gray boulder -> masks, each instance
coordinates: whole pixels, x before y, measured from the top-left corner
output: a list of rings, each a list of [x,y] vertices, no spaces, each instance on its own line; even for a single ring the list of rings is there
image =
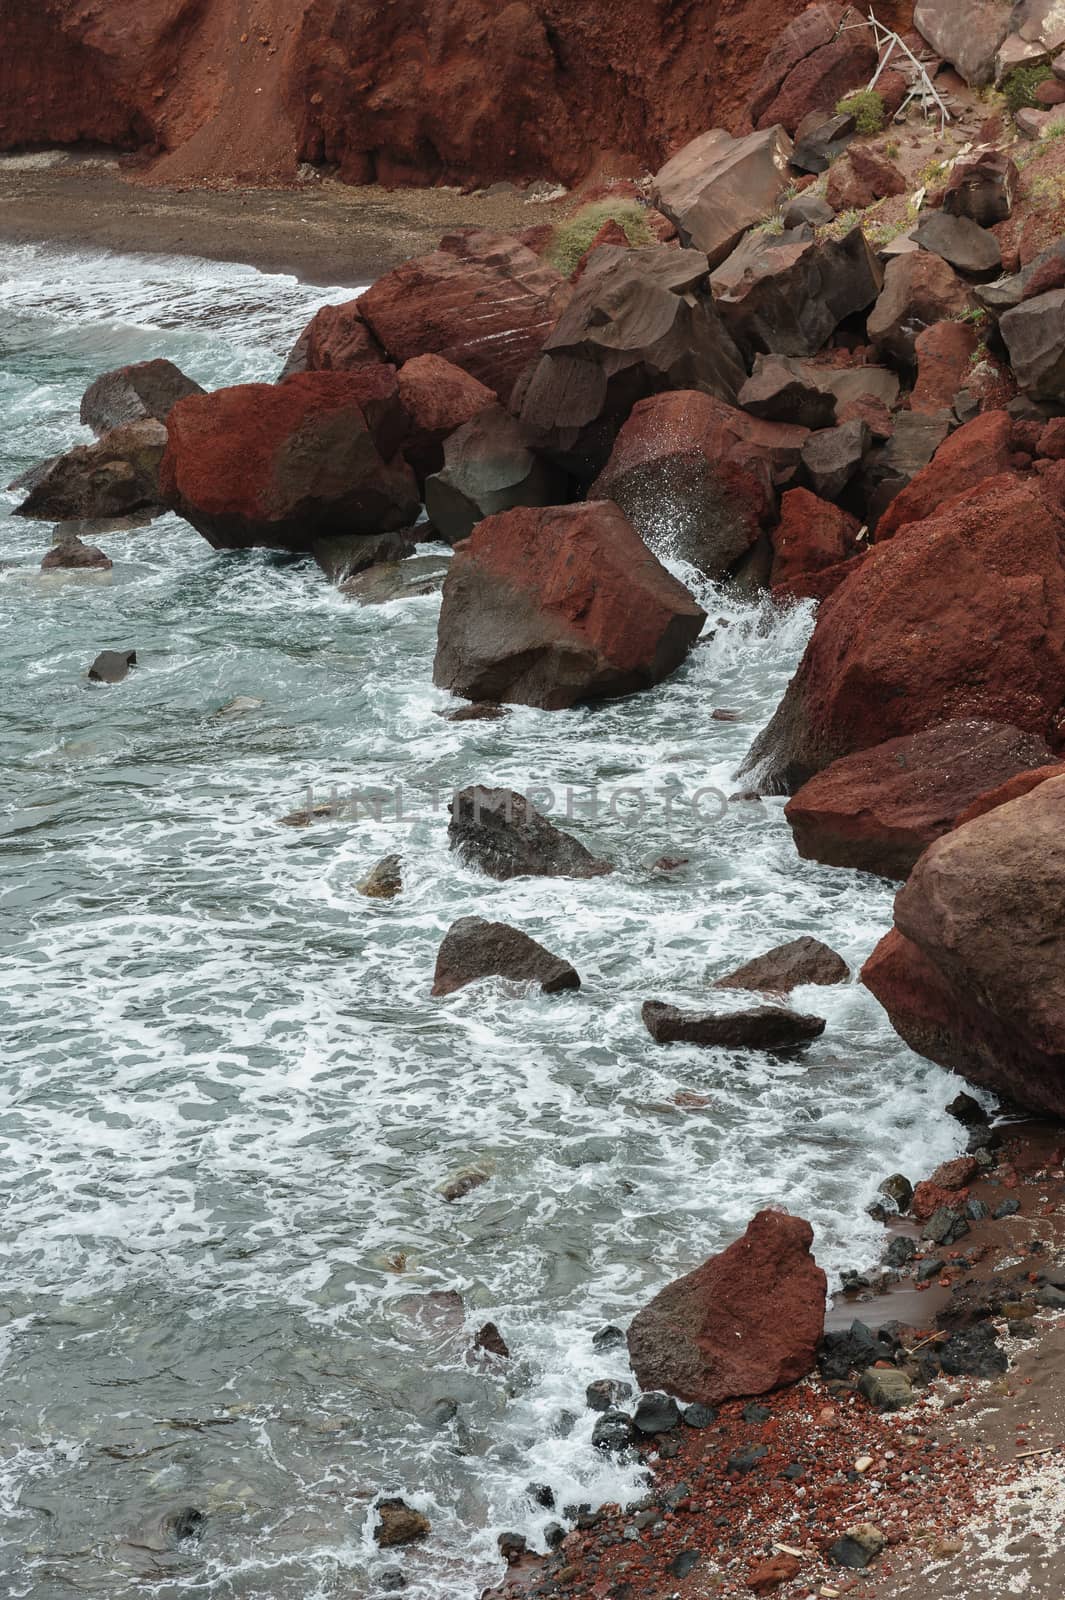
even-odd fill
[[[922,217],[915,234],[918,246],[943,258],[959,273],[972,280],[988,280],[997,276],[1002,268],[1001,250],[995,236],[969,217],[934,210]]]
[[[112,429],[126,424],[148,420],[165,423],[174,403],[190,394],[204,394],[204,390],[169,360],[157,359],[125,366],[102,375],[87,389],[81,401],[80,420],[100,438]]]
[[[613,870],[609,862],[595,858],[578,840],[555,826],[522,795],[508,789],[491,789],[474,784],[454,796],[448,830],[450,846],[467,862],[499,881],[524,876],[587,878],[602,876]]]
[[[1003,314],[998,325],[1009,352],[1010,361],[1019,385],[1033,399],[1060,402],[1065,396],[1065,289],[1056,289],[1029,299]]]
[[[453,433],[444,444],[445,467],[425,481],[426,510],[437,532],[451,544],[466,538],[481,518],[519,506],[544,506],[566,498],[563,475],[535,456],[528,445],[528,430],[499,406],[492,406]]]
[[[884,275],[859,226],[841,239],[813,240],[792,235],[749,234],[731,256],[711,274],[711,286],[721,319],[740,348],[752,354],[758,351],[793,356],[813,355],[826,344],[840,322],[874,304],[881,289]]]
[[[815,493],[824,500],[836,500],[859,471],[870,443],[870,431],[865,421],[855,419],[835,427],[812,433],[803,448],[802,458],[804,470]]]
[[[1009,7],[1000,0],[918,0],[914,13],[914,26],[935,52],[952,65],[971,87],[980,87],[991,83],[995,75],[997,54],[1009,30],[1011,14]]]

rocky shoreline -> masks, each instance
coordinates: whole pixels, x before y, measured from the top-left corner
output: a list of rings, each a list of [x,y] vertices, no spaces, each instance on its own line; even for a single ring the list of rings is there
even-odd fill
[[[56,525],[45,569],[106,570],[110,558],[92,543],[114,520],[176,512],[217,551],[264,549],[311,557],[351,601],[443,588],[431,681],[469,716],[495,718],[517,705],[551,716],[653,690],[684,666],[711,618],[676,570],[758,600],[768,623],[798,602],[817,610],[799,670],[739,770],[736,803],[782,794],[799,854],[901,882],[893,918],[860,973],[903,1039],[922,1055],[1030,1115],[1065,1116],[1065,923],[1065,111],[1065,65],[1049,14],[1019,10],[973,37],[967,7],[936,0],[906,45],[841,6],[815,5],[784,29],[764,58],[743,131],[703,130],[647,180],[603,184],[574,211],[517,227],[460,226],[309,322],[275,380],[205,391],[164,360],[106,373],[84,396],[81,419],[96,437],[22,475],[17,515]],[[658,1292],[623,1334],[641,1398],[609,1381],[593,1390],[596,1448],[648,1457],[652,1492],[641,1507],[561,1507],[543,1558],[505,1534],[506,1595],[877,1594],[993,1594],[1014,1557],[1010,1496],[1054,1495],[1058,1419],[1063,1177],[1054,1130],[994,1128],[982,1103],[963,1096],[952,1109],[969,1127],[969,1150],[915,1185],[896,1174],[877,1203],[891,1223],[882,1274],[851,1274],[825,1331],[825,1281],[806,1220],[762,1209],[735,1243]],[[653,1048],[799,1052],[825,1033],[825,1018],[792,1002],[851,976],[813,930],[707,986],[695,1009],[646,994],[640,1015]],[[450,843],[485,876],[591,879],[613,870],[519,794],[481,782],[458,797]],[[424,991],[436,1004],[486,978],[537,990],[545,1007],[583,982],[567,955],[502,922],[466,915],[446,931]],[[378,1543],[390,1549],[431,1536],[427,1518],[392,1495],[379,1503]],[[361,883],[367,898],[403,894],[402,861],[390,854]],[[1054,1546],[1022,1548],[1025,1575],[1061,1592]],[[428,538],[454,547],[444,575],[408,565]],[[137,658],[133,648],[90,669],[114,693]],[[481,1346],[505,1362],[506,1331],[481,1329]],[[1019,92],[988,105],[978,92],[993,79]],[[918,90],[935,117],[904,112]],[[1040,1389],[1047,1409],[1033,1417],[1025,1390]],[[279,820],[310,826],[315,806]],[[1024,1538],[1042,1538],[1037,1505]]]

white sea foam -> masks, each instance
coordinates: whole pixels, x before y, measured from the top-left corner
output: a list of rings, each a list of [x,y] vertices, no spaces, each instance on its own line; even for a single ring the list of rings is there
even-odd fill
[[[887,1170],[922,1171],[959,1148],[946,1076],[906,1051],[857,982],[794,997],[828,1019],[824,1038],[794,1059],[653,1045],[639,1021],[644,998],[703,1004],[711,977],[786,937],[814,932],[857,967],[890,921],[891,885],[797,860],[779,801],[736,802],[698,823],[664,789],[734,791],[737,762],[777,701],[811,626],[807,608],[779,617],[700,584],[714,635],[653,695],[556,715],[518,708],[502,722],[446,723],[431,678],[437,599],[355,608],[308,563],[218,554],[174,518],[100,541],[116,561],[114,585],[45,590],[0,579],[0,629],[9,810],[3,825],[0,1123],[3,1276],[9,1328],[0,1456],[0,1554],[16,1593],[59,1599],[72,1567],[110,1595],[358,1595],[382,1565],[369,1533],[373,1493],[399,1492],[430,1510],[432,1541],[402,1558],[418,1600],[471,1594],[496,1571],[495,1536],[507,1526],[540,1538],[550,1517],[524,1495],[529,1481],[550,1482],[561,1505],[638,1496],[639,1473],[594,1455],[582,1390],[593,1377],[626,1374],[622,1353],[595,1354],[590,1336],[737,1234],[759,1205],[782,1202],[815,1222],[818,1256],[834,1274],[874,1252],[879,1233],[862,1208]],[[268,377],[315,306],[348,295],[212,264],[67,255],[0,250],[0,478],[77,438],[77,400],[98,369],[165,353],[205,384]],[[488,882],[448,852],[445,814],[428,800],[473,780],[576,791],[573,830],[618,869],[600,880]],[[548,1000],[489,983],[431,1002],[435,949],[452,920],[474,912],[514,922],[576,963],[583,989]],[[120,1540],[174,1502],[209,1512],[205,1538],[147,1573]],[[411,812],[289,829],[277,821],[313,793],[392,790],[400,783]],[[353,887],[378,856],[401,852],[406,892],[394,902],[365,902]],[[468,1330],[495,1319],[515,1352],[507,1374],[468,1364]],[[136,647],[140,665],[120,687],[90,688],[83,671],[102,647]],[[43,530],[2,519],[6,555],[36,566]],[[422,1319],[411,1296],[461,1292],[462,1327]],[[489,1183],[450,1207],[436,1187],[471,1163],[491,1172]],[[642,821],[608,809],[619,787],[640,791]],[[433,1432],[426,1414],[443,1395],[458,1401],[457,1419]],[[237,694],[263,702],[238,718],[212,715]],[[649,870],[663,852],[689,858],[676,874]],[[583,810],[593,786],[604,802],[594,823]],[[679,1109],[680,1089],[708,1103]],[[113,1506],[102,1538],[98,1500]]]

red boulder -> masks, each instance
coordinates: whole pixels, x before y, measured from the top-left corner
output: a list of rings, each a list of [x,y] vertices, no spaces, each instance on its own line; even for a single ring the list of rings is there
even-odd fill
[[[852,575],[822,606],[804,657],[772,721],[753,746],[743,770],[769,792],[792,792],[839,757],[946,721],[972,718],[1012,724],[1023,731],[1054,737],[1065,693],[1065,521],[1033,484],[1005,475],[985,481],[867,553]]]
[[[963,493],[982,481],[1008,472],[1011,464],[1013,420],[1005,410],[983,412],[952,434],[940,445],[932,459],[890,503],[877,525],[875,537],[878,543],[891,538],[904,524],[918,522],[931,515],[945,502]]]
[[[995,808],[1021,797],[1050,779],[1065,775],[1065,763],[1053,762],[1021,773],[984,792],[958,815],[955,826],[961,826]]]
[[[808,780],[784,808],[800,857],[904,879],[926,846],[953,827],[962,811],[989,788],[1052,760],[1050,749],[1041,737],[997,722],[952,721],[845,756]]]
[[[375,394],[358,373],[307,372],[275,385],[243,384],[177,402],[168,418],[168,442],[159,478],[162,498],[217,548],[262,546],[299,551],[312,549],[318,540],[342,534],[384,532],[411,524],[420,512],[420,501],[411,471],[401,460],[385,461],[374,439],[390,437],[396,420],[392,397],[395,375]]]
[[[807,115],[817,110],[831,117],[838,101],[850,91],[864,87],[876,65],[877,55],[872,32],[858,12],[849,7],[845,13],[842,29],[832,41],[817,48],[803,58],[787,73],[776,94],[757,119],[756,127],[767,128],[779,122],[792,134]]]
[[[856,551],[859,526],[856,520],[837,506],[820,498],[804,488],[789,490],[782,498],[779,524],[771,536],[774,554],[770,580],[775,600],[811,598],[811,586],[807,580],[813,576],[848,560]]]
[[[706,615],[686,589],[663,568],[615,504],[599,501],[562,507],[520,508],[484,519],[455,551],[444,587],[433,682],[471,700],[527,704],[552,709],[641,690],[659,682],[681,664],[701,630]]]
[[[879,200],[904,193],[907,189],[906,181],[893,163],[864,146],[853,146],[831,165],[825,197],[829,205],[838,212],[854,209],[863,210]]]
[[[383,359],[382,352],[359,311],[358,300],[322,307],[303,330],[292,349],[281,374],[281,379],[305,371],[347,371]]]
[[[741,559],[772,519],[775,506],[774,480],[794,474],[808,431],[802,427],[764,422],[708,394],[680,389],[638,402],[616,439],[609,461],[590,491],[592,498],[613,499],[656,553],[686,559],[710,577],[722,577]]]
[[[410,433],[404,452],[421,479],[441,469],[444,463],[443,442],[454,432],[496,403],[495,393],[476,379],[439,355],[428,354],[410,359],[399,371],[397,381],[399,398],[409,421]]]
[[[814,1233],[808,1222],[781,1211],[763,1210],[755,1215],[742,1238],[686,1276],[669,1284],[633,1319],[628,1334],[629,1359],[640,1386],[646,1390],[664,1390],[685,1400],[717,1405],[737,1397],[757,1395],[797,1381],[812,1370],[824,1329],[826,1278],[810,1251]]]
[[[895,928],[876,948],[863,970],[863,981],[884,1006],[897,1032],[914,1050],[1025,1107],[1059,1118],[1065,1115],[1065,924],[1065,777],[1058,777],[952,831],[928,849],[895,899]]]
[[[541,349],[572,293],[561,274],[512,237],[469,228],[444,237],[435,253],[406,262],[379,280],[357,300],[358,310],[391,360],[401,364],[419,355],[438,353],[491,388],[504,404],[508,401],[517,377]]]

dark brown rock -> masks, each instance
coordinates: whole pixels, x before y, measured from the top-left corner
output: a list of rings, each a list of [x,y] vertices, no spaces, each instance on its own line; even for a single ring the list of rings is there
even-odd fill
[[[791,140],[781,127],[773,127],[735,139],[719,127],[701,135],[671,157],[655,178],[654,203],[677,227],[683,245],[705,252],[712,267],[725,258],[749,228],[772,213],[787,184]]]
[[[500,976],[515,982],[537,983],[545,995],[580,988],[580,979],[574,968],[519,930],[502,923],[470,916],[453,923],[438,951],[432,991],[433,996],[446,996],[471,983],[490,976]]]
[[[976,306],[970,288],[941,256],[920,250],[894,258],[888,263],[883,280],[883,288],[869,317],[867,327],[870,341],[881,354],[901,366],[913,365],[915,357],[915,339],[922,329],[944,320],[960,316]]]
[[[177,366],[165,359],[157,359],[123,367],[102,375],[86,391],[81,401],[80,420],[100,438],[112,429],[131,423],[152,420],[165,423],[173,405],[188,394],[202,394],[204,389],[183,374]]]
[[[444,466],[425,481],[426,510],[440,537],[454,544],[466,538],[483,518],[520,506],[545,506],[566,498],[564,475],[536,455],[529,446],[529,431],[499,405],[493,405],[450,434],[443,446]]]
[[[14,515],[58,522],[118,518],[143,510],[161,510],[160,468],[167,442],[167,428],[154,419],[127,424],[111,430],[91,446],[78,446],[50,462]]]
[[[775,1005],[759,1006],[740,1011],[686,1012],[662,1002],[646,1001],[642,1008],[642,1018],[649,1033],[659,1044],[684,1043],[733,1049],[789,1050],[808,1043],[824,1032],[825,1022],[822,1018],[793,1012]]]
[[[715,269],[710,280],[718,312],[731,335],[743,350],[797,356],[812,355],[826,344],[840,322],[872,305],[880,292],[884,276],[860,228],[854,228],[842,240],[797,238],[793,235],[749,234],[728,259]]]
[[[751,990],[777,994],[788,994],[796,987],[803,985],[831,986],[848,981],[851,970],[837,953],[816,938],[804,936],[780,945],[744,964],[724,977],[715,980],[715,987]]]

